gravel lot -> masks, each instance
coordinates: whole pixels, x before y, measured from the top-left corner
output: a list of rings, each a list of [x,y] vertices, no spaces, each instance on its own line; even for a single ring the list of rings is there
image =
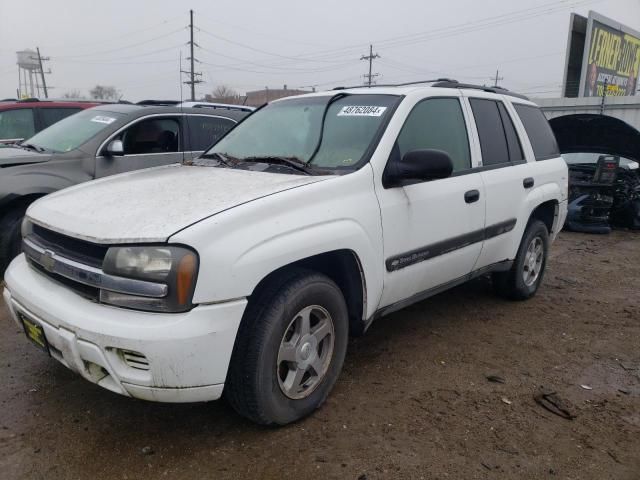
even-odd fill
[[[563,233],[554,246],[543,286],[535,299],[524,303],[505,302],[493,296],[488,280],[478,280],[377,321],[365,337],[351,341],[344,371],[331,397],[314,416],[287,428],[269,429],[256,426],[238,417],[224,402],[184,405],[163,405],[131,400],[98,388],[76,376],[29,344],[3,310],[0,316],[0,379],[0,476],[5,479],[186,479],[223,478],[469,479],[484,478],[640,479],[640,234],[616,232],[605,237]],[[569,421],[545,409],[533,400],[535,395],[554,391],[575,418]],[[488,381],[490,375],[500,376],[504,383]]]

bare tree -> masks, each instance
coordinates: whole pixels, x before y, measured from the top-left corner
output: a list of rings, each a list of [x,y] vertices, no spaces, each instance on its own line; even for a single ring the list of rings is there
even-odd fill
[[[70,99],[82,99],[86,98],[81,92],[80,90],[76,89],[63,93],[63,98]]]
[[[218,85],[212,92],[211,96],[215,99],[224,99],[236,97],[238,96],[237,92],[232,88],[226,85]]]
[[[89,91],[90,95],[92,99],[103,100],[116,101],[120,99],[121,94],[116,88],[112,86],[107,86],[97,85]]]

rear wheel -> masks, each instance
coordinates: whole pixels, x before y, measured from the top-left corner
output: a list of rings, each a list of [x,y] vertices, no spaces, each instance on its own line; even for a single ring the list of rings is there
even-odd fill
[[[497,272],[492,275],[493,286],[497,293],[508,298],[518,300],[525,300],[535,295],[544,275],[548,250],[549,235],[546,225],[538,220],[532,220],[526,229],[513,266],[508,272]]]
[[[0,220],[0,277],[4,276],[5,271],[12,259],[16,257],[21,251],[21,224],[27,207],[26,205],[21,207],[17,207],[7,212]]]
[[[278,276],[252,298],[242,321],[234,348],[225,387],[225,396],[238,413],[258,423],[269,425],[283,425],[300,419],[310,414],[322,404],[333,387],[341,370],[346,352],[348,336],[348,316],[346,304],[339,287],[329,278],[321,274],[305,270],[296,270]]]

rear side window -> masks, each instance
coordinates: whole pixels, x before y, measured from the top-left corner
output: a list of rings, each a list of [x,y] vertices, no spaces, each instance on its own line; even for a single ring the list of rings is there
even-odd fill
[[[40,111],[41,117],[43,124],[43,128],[46,128],[55,123],[71,115],[80,111],[80,108],[41,108]]]
[[[27,139],[34,135],[35,131],[34,117],[32,109],[17,109],[13,110],[0,111],[0,139]]]
[[[502,102],[499,102],[498,105],[505,133],[509,153],[510,161],[515,162],[523,161],[525,159],[518,136],[512,121],[507,111]]]
[[[513,104],[524,126],[532,146],[536,160],[543,160],[557,157],[560,155],[558,146],[552,130],[547,120],[542,112],[539,108],[532,106],[520,104]]]
[[[454,172],[470,169],[471,167],[469,146],[466,127],[460,103],[457,98],[435,98],[420,102],[410,113],[398,137],[397,144],[400,159],[409,151],[421,149],[435,149],[445,151],[451,157],[454,167]]]
[[[199,116],[187,116],[188,128],[187,134],[191,144],[191,151],[203,151],[224,135],[228,130],[234,126],[234,122],[226,118]]]
[[[481,149],[483,164],[485,166],[509,163],[509,151],[500,113],[497,102],[492,100],[480,99],[470,99],[470,102],[475,120],[480,140]]]

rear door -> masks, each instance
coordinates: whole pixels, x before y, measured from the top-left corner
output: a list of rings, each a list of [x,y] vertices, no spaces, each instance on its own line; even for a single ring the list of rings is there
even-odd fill
[[[198,157],[209,147],[221,137],[237,123],[233,120],[219,116],[213,116],[197,114],[189,114],[185,116],[186,122],[185,129],[186,145],[186,158],[193,159]]]
[[[96,161],[96,177],[98,178],[124,172],[157,166],[183,162],[183,150],[182,119],[181,115],[153,115],[135,121],[114,134],[101,144]],[[124,155],[116,156],[109,156],[105,155],[106,146],[113,140],[121,140],[124,148]]]
[[[468,99],[480,145],[482,160],[481,176],[486,190],[485,240],[481,254],[474,270],[506,260],[511,256],[514,237],[520,229],[516,229],[517,222],[522,220],[522,210],[525,206],[530,172],[524,153],[521,141],[514,126],[513,120],[502,100],[494,96],[489,98],[472,97]]]

